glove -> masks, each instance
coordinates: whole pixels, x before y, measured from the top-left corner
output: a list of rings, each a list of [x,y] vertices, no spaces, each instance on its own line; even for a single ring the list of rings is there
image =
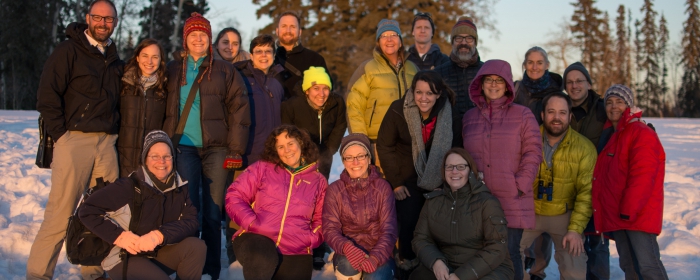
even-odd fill
[[[375,257],[371,256],[367,258],[361,263],[361,270],[367,273],[372,273],[376,271],[378,264],[378,262]]]
[[[346,257],[350,263],[352,267],[356,270],[361,270],[361,265],[366,256],[365,252],[360,249],[352,244],[352,242],[347,242],[343,247],[343,253]]]
[[[135,255],[140,252],[137,245],[139,237],[130,231],[123,231],[118,237],[113,244],[125,250],[130,254]]]
[[[138,249],[142,252],[147,252],[152,251],[159,245],[163,243],[164,238],[162,234],[159,230],[154,230],[140,237],[137,242]]]
[[[242,167],[243,161],[242,162],[242,157],[240,155],[236,154],[237,155],[232,155],[226,156],[226,158],[223,164],[223,168],[226,169],[234,169]]]

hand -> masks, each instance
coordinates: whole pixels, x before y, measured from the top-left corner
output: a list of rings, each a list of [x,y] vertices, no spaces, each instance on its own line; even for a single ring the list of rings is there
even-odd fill
[[[459,277],[455,276],[457,275],[453,273],[451,275],[450,273],[448,280],[460,280]]]
[[[395,195],[395,199],[398,200],[403,200],[410,196],[408,189],[404,186],[399,186],[393,190]]]
[[[375,272],[378,266],[378,261],[375,260],[377,259],[371,256],[367,258],[361,263],[361,270],[367,273],[371,273]]]
[[[584,249],[583,244],[583,240],[580,234],[576,232],[570,231],[563,237],[562,244],[563,248],[566,248],[567,242],[569,242],[571,246],[569,248],[569,254],[574,256],[578,256],[582,253]]]
[[[113,244],[123,249],[128,250],[126,251],[133,255],[139,254],[140,250],[137,245],[139,237],[130,231],[123,231],[118,237]]]
[[[223,166],[224,169],[234,169],[242,167],[242,162],[243,164],[242,158],[240,155],[236,154],[237,155],[232,155],[226,156]]]
[[[152,251],[159,245],[163,243],[164,238],[162,234],[159,230],[154,230],[138,238],[137,245],[140,251],[145,252]]]
[[[362,262],[368,257],[365,252],[360,249],[352,244],[352,242],[346,242],[342,249],[343,253],[346,257],[354,269],[360,271],[362,267]]]
[[[449,270],[446,265],[442,260],[438,259],[439,260],[436,260],[432,267],[433,269],[434,274],[437,280],[445,280],[449,279]]]

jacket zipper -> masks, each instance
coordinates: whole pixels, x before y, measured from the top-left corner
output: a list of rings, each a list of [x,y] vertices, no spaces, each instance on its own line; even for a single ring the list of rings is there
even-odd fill
[[[375,113],[377,100],[375,100],[372,108],[372,111],[369,122],[369,126],[367,127],[371,127],[374,114]]]
[[[322,131],[322,111],[320,111],[318,115],[319,125],[319,146],[322,142],[322,136],[323,138]]]
[[[281,241],[281,238],[283,233],[284,225],[286,218],[289,205],[291,198],[292,191],[294,180],[295,174],[291,174],[291,180],[290,178],[289,188],[286,201],[284,210],[280,226],[280,229],[276,243],[276,245],[278,248]]]

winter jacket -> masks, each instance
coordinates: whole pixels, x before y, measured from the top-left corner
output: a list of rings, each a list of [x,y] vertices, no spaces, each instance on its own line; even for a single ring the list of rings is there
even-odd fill
[[[107,46],[103,55],[96,47],[91,45],[84,33],[88,26],[82,23],[72,23],[64,30],[68,39],[58,44],[53,52],[45,62],[37,93],[37,109],[41,114],[45,122],[48,133],[56,142],[68,130],[86,132],[103,132],[109,134],[117,134],[119,130],[119,115],[118,106],[123,70],[123,64],[118,55],[115,42]]]
[[[292,50],[288,51],[282,46],[277,47],[274,63],[282,66],[285,70],[281,75],[285,92],[285,99],[291,98],[293,96],[299,96],[304,97],[305,95],[302,89],[301,85],[303,81],[303,73],[312,66],[323,67],[330,77],[330,73],[326,65],[325,59],[318,53],[314,51],[304,47],[299,42]]]
[[[411,188],[418,188],[417,184],[418,176],[414,166],[412,151],[412,141],[408,126],[403,109],[403,105],[405,97],[393,102],[389,108],[382,124],[377,141],[377,153],[382,162],[391,163],[382,165],[382,171],[393,188],[404,186]],[[461,146],[461,121],[453,117],[453,139],[437,139],[440,141],[446,140],[451,142],[452,147]],[[447,97],[443,95],[436,102],[428,118],[431,119],[437,116],[443,106],[450,106]],[[433,129],[430,134],[429,141],[424,145],[429,154],[434,138],[435,130]]]
[[[290,124],[306,130],[309,134],[312,141],[319,147],[319,156],[324,160],[319,160],[318,165],[319,170],[323,174],[330,171],[333,156],[338,150],[340,146],[341,140],[345,133],[347,127],[346,106],[342,97],[336,94],[330,93],[320,115],[310,104],[306,97],[296,96],[282,103],[282,111],[281,116],[283,124]],[[320,166],[324,164],[328,166]]]
[[[119,163],[120,177],[126,177],[141,166],[141,157],[144,138],[150,131],[162,129],[165,116],[166,104],[166,92],[161,93],[164,97],[157,97],[156,92],[158,85],[153,85],[144,92],[136,75],[137,69],[127,70],[122,79],[122,92],[121,92],[119,109],[121,117],[119,135],[117,142],[117,147],[119,155]]]
[[[512,279],[514,275],[513,263],[510,259],[507,246],[507,224],[501,204],[489,191],[482,181],[476,179],[475,175],[470,172],[469,184],[454,192],[445,184],[442,189],[429,193],[417,224],[412,245],[422,265],[431,268],[437,260],[442,260],[448,267],[460,280],[479,279]]]
[[[251,119],[250,132],[248,137],[246,151],[244,157],[244,166],[247,166],[257,161],[260,157],[264,149],[265,141],[275,128],[281,124],[281,118],[280,113],[282,100],[284,97],[284,90],[278,76],[284,69],[280,66],[275,64],[268,69],[267,75],[258,69],[255,69],[251,60],[240,62],[235,64],[236,69],[243,75],[248,94],[251,114]]]
[[[542,139],[535,119],[531,111],[526,107],[513,103],[514,96],[509,93],[514,91],[510,72],[506,69],[502,63],[485,64],[480,70],[470,87],[470,96],[476,107],[468,111],[463,118],[463,143],[465,148],[475,160],[478,170],[483,173],[483,178],[493,195],[498,198],[502,205],[510,228],[533,229],[535,224],[534,201],[532,187],[539,165],[542,161]],[[502,98],[487,103],[481,89],[482,76],[493,74],[498,75],[506,80],[507,92]]]
[[[362,70],[358,69],[361,73],[360,77],[353,85],[347,97],[347,108],[349,131],[351,133],[361,133],[366,135],[372,140],[377,140],[378,131],[384,117],[388,109],[392,102],[403,97],[410,86],[414,75],[418,72],[418,68],[411,62],[404,59],[402,62],[402,67],[398,69],[390,65],[389,61],[375,48],[373,52],[374,58],[364,65]]]
[[[579,106],[581,107],[574,107],[571,111],[580,110],[584,110],[586,114],[584,117],[577,121],[575,117],[572,117],[571,123],[571,127],[578,132],[589,139],[596,147],[599,143],[600,137],[602,133],[604,125],[607,120],[607,116],[605,110],[604,100],[593,90],[588,90],[588,96],[584,103]]]
[[[240,48],[238,53],[231,61],[224,59],[216,48],[213,48],[214,59],[218,59],[224,61],[226,61],[230,63],[235,64],[239,62],[246,61],[251,59],[251,54],[241,48]]]
[[[187,184],[175,173],[176,179],[172,187],[163,191],[159,190],[154,184],[150,177],[145,175],[144,167],[139,167],[134,174],[140,186],[142,202],[138,227],[130,230],[131,213],[135,198],[135,188],[134,183],[130,177],[123,177],[92,194],[82,205],[78,214],[81,221],[86,227],[105,241],[111,244],[125,231],[130,231],[139,236],[146,234],[154,230],[159,230],[163,236],[163,242],[160,246],[178,243],[188,237],[196,235],[199,225],[197,218],[197,211],[190,201]],[[104,269],[109,270],[121,261],[119,255],[120,247],[114,246],[110,253],[102,263]]]
[[[554,153],[552,159],[552,168],[548,168],[544,160],[540,163],[538,175],[533,184],[533,189],[535,200],[535,211],[537,215],[549,216],[562,215],[568,211],[572,211],[567,231],[583,232],[592,214],[591,205],[591,183],[593,171],[597,156],[595,148],[589,140],[574,130],[569,128]],[[549,183],[553,182],[552,200],[549,201],[545,193],[540,200],[538,188],[539,182],[543,182],[543,186],[547,187]],[[544,134],[544,127],[540,125],[540,132]]]
[[[234,235],[234,239],[243,233],[248,232],[264,235],[274,241],[282,255],[310,255],[312,249],[317,247],[323,242],[322,233],[322,209],[328,181],[316,170],[315,163],[310,164],[293,173],[282,167],[266,161],[260,160],[248,167],[228,188],[226,196],[226,210],[229,216],[241,227]]]
[[[247,89],[244,81],[239,72],[234,69],[233,65],[220,60],[214,60],[210,72],[205,73],[199,85],[199,89],[203,148],[214,147],[227,147],[229,155],[243,155],[245,151],[251,123],[251,117]],[[182,57],[177,55],[175,60],[168,63],[168,95],[167,99],[166,116],[163,129],[170,137],[174,136],[180,117],[180,88],[182,64]],[[204,59],[198,70],[203,72],[209,65],[209,59]],[[196,118],[197,116],[191,115],[187,118]]]
[[[371,165],[368,178],[351,179],[348,173],[344,170],[340,175],[340,179],[329,185],[326,194],[323,212],[323,238],[337,254],[342,254],[342,247],[349,242],[366,252],[379,261],[378,266],[382,265],[393,258],[393,251],[397,238],[398,231],[394,195],[390,185],[381,176],[376,167]]]
[[[542,99],[549,94],[555,92],[562,92],[563,79],[561,75],[555,73],[549,72],[551,82],[549,87],[539,92],[529,92],[527,88],[523,85],[522,85],[521,81],[517,82],[515,86],[516,90],[516,96],[514,103],[522,105],[528,107],[533,113],[537,121],[538,125],[541,125],[543,121],[542,120],[541,113],[543,109]]]
[[[623,230],[641,231],[658,235],[662,228],[664,197],[665,153],[657,134],[641,120],[641,112],[631,115],[628,108],[618,122],[616,129],[598,157],[593,175],[593,210],[596,233]]]
[[[453,113],[459,116],[460,120],[465,113],[471,108],[475,107],[474,103],[470,100],[469,93],[469,87],[472,81],[484,63],[479,59],[478,63],[471,65],[466,68],[462,68],[457,64],[450,60],[446,63],[435,68],[434,71],[441,75],[446,84],[456,93],[456,103],[453,107]]]
[[[410,46],[408,49],[408,55],[407,60],[411,61],[417,66],[419,70],[431,70],[449,61],[449,57],[441,52],[439,45],[433,43],[428,51],[428,52],[421,57],[416,49],[415,45]]]

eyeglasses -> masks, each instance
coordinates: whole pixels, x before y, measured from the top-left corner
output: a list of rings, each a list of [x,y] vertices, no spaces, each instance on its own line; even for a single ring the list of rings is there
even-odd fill
[[[456,165],[446,165],[445,168],[446,171],[451,171],[455,169],[457,169],[459,171],[464,171],[468,166],[468,164],[458,164]]]
[[[355,160],[362,161],[370,156],[368,155],[370,154],[365,154],[352,157],[354,156],[349,156],[343,157],[343,161],[348,162],[352,162]]]
[[[112,23],[116,19],[115,17],[105,16],[96,15],[90,14],[92,20],[96,22],[100,22],[104,19],[105,22],[108,23]]]
[[[470,44],[475,42],[475,38],[472,36],[459,36],[459,35],[453,37],[454,41],[459,43],[462,42],[466,42]]]
[[[587,80],[576,80],[574,81],[567,81],[566,84],[568,86],[573,86],[574,84],[578,86],[582,85],[585,82],[587,82]]]
[[[385,33],[387,32],[384,33],[380,35],[380,39],[382,38],[389,39],[393,39],[398,37],[399,35],[395,33]]]
[[[149,158],[153,161],[162,161],[160,160],[171,161],[173,158],[173,156],[169,155],[162,156],[156,155],[152,155],[154,156],[146,156]]]
[[[499,85],[501,85],[505,83],[505,80],[501,78],[491,79],[493,78],[487,77],[483,79],[483,83],[486,84],[491,84],[495,83]]]
[[[271,50],[262,50],[258,49],[253,51],[253,54],[258,55],[272,55],[273,51]]]

